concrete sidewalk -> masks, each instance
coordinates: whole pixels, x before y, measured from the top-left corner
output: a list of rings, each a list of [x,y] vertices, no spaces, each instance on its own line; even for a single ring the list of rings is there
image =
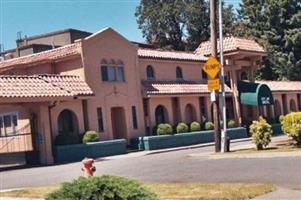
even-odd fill
[[[194,149],[198,148],[214,146],[216,144],[213,142],[209,142],[211,143],[205,143],[187,146],[184,146],[169,148],[154,150],[147,150],[135,152],[132,152],[127,154],[111,156],[95,159],[96,161],[115,160],[125,158],[132,158],[150,155],[164,153],[182,150]],[[231,144],[234,144],[240,142],[244,142],[251,141],[251,138],[243,138],[241,139],[237,139],[231,140]]]
[[[253,200],[300,200],[301,198],[301,189],[297,190],[295,190],[284,188],[280,188],[278,187],[276,191],[260,196],[254,198]]]

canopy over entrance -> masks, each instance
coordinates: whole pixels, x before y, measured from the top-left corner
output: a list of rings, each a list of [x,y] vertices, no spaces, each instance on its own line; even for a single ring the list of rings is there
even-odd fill
[[[274,100],[273,99],[272,93],[270,89],[267,85],[263,84],[255,83],[251,82],[239,81],[238,84],[238,89],[240,98],[240,102],[241,104],[257,106],[264,105],[273,105]]]

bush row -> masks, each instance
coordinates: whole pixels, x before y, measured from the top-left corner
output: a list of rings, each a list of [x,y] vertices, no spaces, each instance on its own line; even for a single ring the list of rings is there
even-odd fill
[[[272,134],[272,129],[270,124],[263,117],[259,117],[258,121],[254,120],[250,126],[250,133],[252,137],[253,142],[256,146],[257,150],[260,150],[266,147],[270,143]],[[301,146],[301,112],[292,112],[284,116],[280,115],[279,120],[281,123],[282,127],[282,131],[294,140],[297,146]]]
[[[158,135],[165,135],[177,133],[193,132],[203,130],[212,130],[214,129],[214,125],[213,122],[209,121],[205,122],[202,126],[199,122],[194,121],[188,125],[186,123],[182,122],[179,123],[173,127],[170,124],[166,123],[162,123],[156,126],[155,129],[155,133]],[[233,120],[229,120],[227,124],[228,129],[229,128],[233,128],[237,127],[236,124],[237,123]],[[222,123],[221,121],[221,125],[222,127]]]

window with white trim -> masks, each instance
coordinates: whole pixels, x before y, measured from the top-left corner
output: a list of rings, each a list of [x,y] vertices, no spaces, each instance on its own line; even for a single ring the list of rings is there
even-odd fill
[[[17,112],[14,112],[10,113],[4,113],[0,114],[0,137],[2,137],[14,135],[17,133],[18,123],[18,114]]]

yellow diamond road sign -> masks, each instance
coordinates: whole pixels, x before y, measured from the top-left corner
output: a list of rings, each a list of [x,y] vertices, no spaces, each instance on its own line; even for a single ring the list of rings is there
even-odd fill
[[[219,72],[221,68],[221,64],[219,62],[215,57],[211,56],[210,56],[207,61],[204,65],[202,69],[206,72],[211,79],[214,79],[217,75]]]
[[[219,79],[211,79],[213,80],[208,80],[208,90],[212,90],[210,91],[215,90],[219,90],[220,88],[220,83]]]

